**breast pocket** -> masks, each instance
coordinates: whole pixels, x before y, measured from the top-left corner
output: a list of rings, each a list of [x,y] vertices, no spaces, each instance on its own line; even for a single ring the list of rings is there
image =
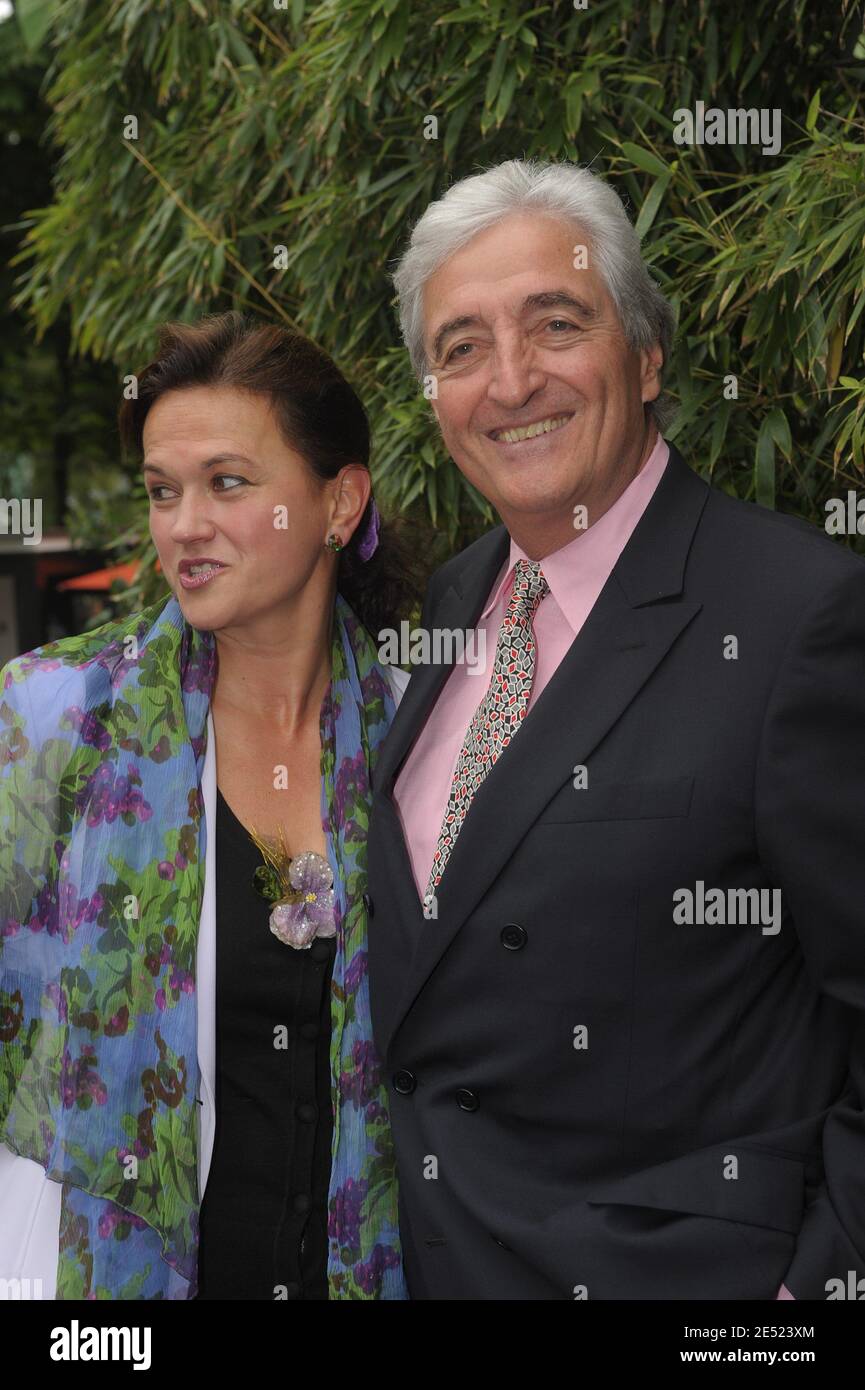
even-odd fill
[[[536,824],[563,824],[585,822],[652,819],[683,817],[689,815],[694,783],[694,776],[613,782],[593,779],[589,772],[589,786],[575,789],[572,780],[554,796],[537,819]]]

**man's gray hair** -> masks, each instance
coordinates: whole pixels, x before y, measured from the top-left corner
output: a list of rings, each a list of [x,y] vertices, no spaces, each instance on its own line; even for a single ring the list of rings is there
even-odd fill
[[[423,290],[425,283],[446,260],[479,233],[517,211],[552,214],[579,228],[589,239],[588,253],[594,257],[619,317],[625,339],[633,350],[640,351],[659,341],[663,352],[662,376],[669,363],[676,322],[674,311],[642,260],[639,238],[616,191],[588,169],[571,163],[513,159],[454,183],[443,196],[430,205],[415,225],[409,243],[392,276],[397,293],[400,329],[416,376],[422,381],[429,370],[424,347]],[[672,412],[669,399],[661,396],[647,406],[660,427],[669,422]]]

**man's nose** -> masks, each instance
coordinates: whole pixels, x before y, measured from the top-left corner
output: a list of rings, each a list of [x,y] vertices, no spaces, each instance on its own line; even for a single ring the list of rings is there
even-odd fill
[[[545,378],[536,363],[532,345],[521,336],[510,335],[495,343],[488,394],[497,404],[514,409],[520,408],[544,384]]]

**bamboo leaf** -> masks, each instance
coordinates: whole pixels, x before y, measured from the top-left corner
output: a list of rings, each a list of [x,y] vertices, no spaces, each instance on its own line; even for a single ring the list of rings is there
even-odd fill
[[[668,171],[656,179],[642,205],[635,226],[638,237],[642,238],[651,227],[673,175]]]
[[[775,475],[775,443],[767,417],[762,423],[758,436],[756,448],[754,480],[756,499],[759,504],[774,509],[776,484]]]
[[[627,141],[621,145],[623,155],[644,172],[650,173],[656,176],[661,176],[669,174],[669,168],[655,154]]]

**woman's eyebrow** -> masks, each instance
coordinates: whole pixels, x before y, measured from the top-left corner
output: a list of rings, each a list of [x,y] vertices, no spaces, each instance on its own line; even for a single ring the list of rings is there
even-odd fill
[[[257,468],[258,465],[256,461],[242,454],[230,452],[217,454],[202,462],[201,468],[205,470],[215,465],[232,462],[239,463],[246,467]],[[145,461],[141,472],[155,472],[167,476],[166,471],[155,464]]]

